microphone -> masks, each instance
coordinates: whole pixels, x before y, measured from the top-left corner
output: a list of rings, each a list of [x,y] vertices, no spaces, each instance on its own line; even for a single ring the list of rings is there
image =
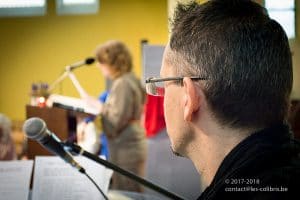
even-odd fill
[[[48,90],[48,92],[52,91],[55,87],[58,84],[62,81],[69,75],[71,71],[75,69],[84,65],[89,65],[95,62],[95,59],[91,57],[84,60],[85,61],[80,61],[76,63],[69,65],[65,67],[65,70],[60,77],[51,84]]]
[[[83,150],[80,146],[72,143],[62,143],[59,138],[56,137],[56,135],[47,129],[45,121],[37,117],[33,117],[26,120],[23,126],[23,130],[28,138],[35,140],[41,144],[45,148],[51,152],[59,156],[68,163],[79,170],[79,171],[87,176],[93,183],[101,193],[105,199],[108,199],[92,178],[86,173],[84,168],[79,165],[72,157],[73,156],[62,147],[65,146],[69,148],[74,153],[82,155],[88,158],[93,160],[98,163],[121,174],[158,192],[172,199],[177,199],[181,200],[185,198],[183,198],[174,193],[172,193],[165,189],[154,184],[149,181],[138,176],[129,171],[127,171],[107,161],[102,159],[95,155]]]
[[[28,138],[35,140],[39,143],[45,148],[49,151],[59,156],[68,163],[70,164],[77,169],[82,173],[86,173],[85,172],[84,168],[79,165],[73,158],[71,154],[64,149],[59,138],[53,133],[47,129],[47,127],[45,121],[39,118],[35,117],[26,120],[23,126],[23,130]]]
[[[88,57],[90,58],[86,58],[84,61],[80,61],[70,65],[66,67],[67,72],[68,71],[71,71],[75,69],[84,65],[89,65],[95,62],[95,59],[91,57]]]

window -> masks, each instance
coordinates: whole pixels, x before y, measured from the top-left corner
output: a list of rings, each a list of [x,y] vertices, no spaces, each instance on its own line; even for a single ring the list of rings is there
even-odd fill
[[[97,1],[93,0],[62,0],[63,4],[68,5],[83,4],[93,4]]]
[[[46,11],[46,0],[0,0],[0,16],[28,16],[45,15]]]
[[[289,39],[295,38],[295,0],[265,0],[265,6],[268,11],[270,17],[278,22],[284,29]]]
[[[97,13],[99,8],[99,0],[56,0],[56,8],[57,12],[59,15],[70,14],[90,14]]]

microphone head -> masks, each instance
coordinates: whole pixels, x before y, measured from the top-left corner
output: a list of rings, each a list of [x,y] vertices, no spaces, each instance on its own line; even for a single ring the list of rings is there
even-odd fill
[[[23,130],[28,138],[33,139],[39,141],[44,138],[47,133],[46,132],[46,125],[45,121],[40,118],[34,117],[26,120],[23,126]]]
[[[89,59],[88,57],[85,61],[85,64],[89,65],[95,62],[95,59],[91,57]]]

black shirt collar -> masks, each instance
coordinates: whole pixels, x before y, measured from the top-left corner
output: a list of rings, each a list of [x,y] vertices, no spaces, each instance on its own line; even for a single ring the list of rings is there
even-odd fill
[[[250,167],[257,167],[251,165],[257,162],[254,160],[261,160],[261,156],[266,152],[274,152],[282,147],[283,144],[288,142],[292,138],[291,133],[288,125],[283,124],[279,124],[262,130],[257,131],[250,135],[242,141],[235,147],[231,151],[224,159],[217,171],[215,176],[212,182],[208,188],[203,192],[203,196],[204,195],[209,192],[213,192],[213,190],[217,190],[216,186],[222,184],[225,178],[229,176],[244,167],[244,166],[249,167],[249,163],[250,163]]]

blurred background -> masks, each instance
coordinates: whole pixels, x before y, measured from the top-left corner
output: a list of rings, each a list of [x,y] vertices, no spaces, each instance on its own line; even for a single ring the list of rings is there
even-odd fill
[[[59,14],[56,7],[59,1],[51,0],[45,1],[39,0],[45,3],[44,14],[35,16],[15,16],[11,14],[0,16],[0,46],[1,50],[0,57],[0,112],[7,114],[13,120],[25,120],[25,106],[30,100],[31,83],[42,81],[51,84],[61,74],[65,66],[84,59],[89,56],[93,56],[95,47],[99,44],[110,39],[118,39],[124,41],[129,47],[134,57],[134,71],[138,76],[142,77],[141,60],[141,50],[140,41],[146,39],[151,44],[166,44],[168,40],[168,16],[171,16],[172,10],[177,1],[173,0],[102,0],[98,1],[98,8],[95,13],[73,13]],[[292,94],[292,98],[300,98],[300,47],[298,35],[300,27],[300,16],[297,12],[300,7],[299,1],[282,1],[272,0],[278,3],[282,10],[275,6],[271,9],[281,13],[279,19],[285,19],[292,31],[290,42],[293,53],[294,75],[294,86]],[[96,67],[92,65],[91,67],[75,72],[83,87],[92,95],[96,95],[105,89],[105,81]],[[66,79],[59,87],[55,88],[54,92],[70,96],[79,96],[70,80]],[[284,8],[286,2],[293,2],[293,8]],[[259,0],[263,4],[269,1]]]
[[[142,42],[146,41],[150,44],[163,46],[167,43],[169,34],[169,20],[178,1],[174,0],[75,0],[30,0],[24,1],[10,0],[0,0],[0,77],[0,111],[10,118],[12,122],[12,136],[19,159],[24,153],[24,135],[22,131],[22,126],[26,116],[26,105],[30,104],[32,87],[34,83],[50,85],[60,76],[66,66],[94,55],[94,51],[97,45],[111,39],[117,39],[123,41],[129,48],[132,53],[134,62],[134,73],[143,80],[143,66],[142,61],[143,53]],[[300,93],[300,43],[299,39],[300,27],[300,1],[296,0],[256,0],[268,9],[270,16],[280,22],[288,34],[291,48],[293,55],[294,83],[292,93],[293,109],[299,105]],[[94,64],[84,69],[80,69],[74,72],[84,89],[91,95],[95,96],[106,89],[106,81]],[[67,78],[55,87],[52,92],[67,96],[80,97],[71,81]],[[164,145],[168,147],[165,141],[154,139],[150,144],[159,146]],[[300,115],[293,114],[292,122],[299,125],[299,121],[293,119]],[[163,178],[153,174],[157,180]],[[179,2],[189,2],[186,0],[182,0]],[[199,0],[200,4],[206,0]],[[175,174],[170,173],[170,178]]]

